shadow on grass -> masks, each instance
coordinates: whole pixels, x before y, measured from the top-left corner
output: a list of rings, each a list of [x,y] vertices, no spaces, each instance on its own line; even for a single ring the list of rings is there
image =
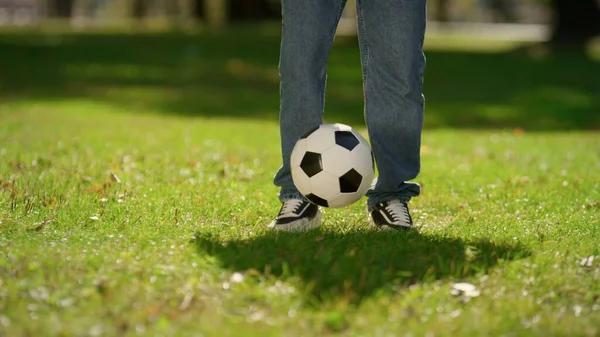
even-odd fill
[[[530,252],[517,244],[504,245],[485,241],[467,242],[452,238],[445,238],[423,235],[416,232],[404,232],[359,231],[342,234],[336,234],[315,232],[302,234],[272,233],[257,238],[235,241],[224,241],[209,233],[196,233],[194,241],[199,253],[215,257],[223,268],[240,272],[254,269],[282,280],[301,280],[300,286],[307,296],[318,303],[342,297],[357,305],[364,299],[381,291],[392,291],[398,287],[405,287],[417,283],[426,283],[441,279],[462,280],[466,277],[485,274],[502,260],[509,261],[529,256]]]
[[[84,34],[0,33],[0,93],[4,99],[50,101],[54,100],[89,99],[135,111],[148,111],[187,116],[246,118],[257,118],[278,121],[278,72],[279,34],[272,31],[265,33],[259,29],[245,28],[222,34]],[[536,60],[512,52],[477,52],[432,49],[427,51],[428,62],[424,88],[427,104],[425,122],[426,128],[524,128],[530,130],[600,129],[600,64],[589,59],[567,56]],[[353,41],[336,43],[330,58],[326,119],[355,125],[363,123],[363,105],[361,71],[358,45]]]

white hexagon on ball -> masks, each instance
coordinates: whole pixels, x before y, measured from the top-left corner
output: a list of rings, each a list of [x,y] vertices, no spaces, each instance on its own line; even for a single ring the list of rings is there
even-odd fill
[[[309,151],[318,153],[322,153],[330,147],[335,144],[335,137],[333,129],[321,127],[311,133],[306,139],[306,151]]]
[[[352,167],[352,161],[351,152],[344,148],[339,146],[332,146],[322,153],[322,161],[323,169],[328,172],[338,177],[342,176],[345,173]]]
[[[374,172],[373,173],[374,168],[373,165],[371,148],[369,146],[365,146],[362,144],[354,148],[350,153],[351,160],[354,169],[361,174],[366,177],[370,175],[370,180],[374,179],[373,178]]]
[[[310,179],[311,193],[323,199],[327,200],[331,199],[340,193],[340,188],[338,182],[338,177],[326,171],[322,171]]]

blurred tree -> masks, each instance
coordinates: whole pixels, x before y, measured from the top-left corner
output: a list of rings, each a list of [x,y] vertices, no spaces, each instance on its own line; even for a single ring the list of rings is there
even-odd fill
[[[141,20],[147,16],[149,7],[149,0],[132,0],[131,4],[130,13],[131,17],[137,20]]]
[[[280,0],[192,0],[192,15],[197,20],[205,20],[209,22],[216,22],[230,20],[259,20],[275,18],[280,18],[281,13]]]
[[[279,1],[265,0],[229,0],[230,6],[229,14],[231,19],[236,20],[255,20],[279,18],[281,14],[281,10]]]
[[[212,29],[219,29],[226,25],[227,21],[231,18],[228,15],[228,8],[230,5],[230,0],[204,0],[204,8],[205,20]]]
[[[593,38],[600,33],[600,6],[596,0],[552,0],[551,2],[554,18],[554,24],[552,36],[550,42],[551,47],[556,50],[561,50],[565,49],[581,51],[585,50],[587,43]]]
[[[515,5],[512,1],[506,0],[489,0],[490,6],[493,11],[493,18],[494,22],[500,23],[505,22],[516,22],[517,20],[515,10]]]
[[[445,22],[443,23],[450,21],[450,1],[448,0],[435,0],[436,8],[435,15],[436,13],[435,20],[439,22]]]
[[[66,18],[70,18],[73,13],[74,4],[75,0],[49,0],[47,5],[48,13],[50,17]]]
[[[198,20],[204,18],[205,12],[205,7],[204,0],[193,0],[193,4],[192,9],[193,17]]]

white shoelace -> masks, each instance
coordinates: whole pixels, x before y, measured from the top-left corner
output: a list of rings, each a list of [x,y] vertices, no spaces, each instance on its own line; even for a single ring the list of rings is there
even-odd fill
[[[294,217],[298,215],[295,213],[303,203],[303,200],[293,199],[292,200],[288,200],[284,202],[281,210],[278,217],[281,218],[290,217]]]
[[[393,200],[389,202],[389,204],[384,208],[390,213],[394,220],[395,221],[400,221],[406,223],[410,223],[410,218],[409,216],[407,207],[401,202],[397,200]]]

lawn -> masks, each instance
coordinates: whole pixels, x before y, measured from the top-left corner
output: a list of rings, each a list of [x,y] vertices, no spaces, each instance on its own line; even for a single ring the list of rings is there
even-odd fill
[[[146,34],[138,36],[119,34],[0,33],[0,335],[5,336],[329,336],[598,336],[600,332],[600,63],[575,56],[532,59],[511,51],[515,44],[477,41],[427,40],[428,66],[425,83],[427,106],[422,153],[422,195],[411,202],[417,230],[405,232],[376,232],[370,227],[363,200],[345,209],[325,209],[322,229],[306,234],[274,234],[265,228],[280,207],[271,180],[280,162],[277,117],[277,32],[244,29],[218,35]],[[331,56],[327,120],[351,124],[364,133],[358,48],[350,41],[339,40]],[[470,283],[476,291],[459,291],[455,283]]]

